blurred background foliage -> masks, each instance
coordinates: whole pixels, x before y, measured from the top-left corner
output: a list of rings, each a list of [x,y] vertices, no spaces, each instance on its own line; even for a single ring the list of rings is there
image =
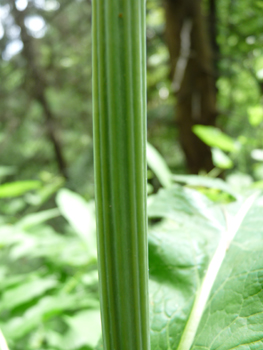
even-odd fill
[[[50,349],[93,349],[100,337],[96,262],[94,209],[92,127],[91,0],[0,0],[0,79],[0,108],[1,112],[0,147],[0,262],[0,325],[13,350]],[[168,187],[175,181],[198,189],[215,201],[229,202],[236,197],[232,190],[243,191],[248,188],[263,188],[263,6],[261,1],[239,0],[147,0],[147,44],[148,166],[149,191],[154,193],[161,187]]]

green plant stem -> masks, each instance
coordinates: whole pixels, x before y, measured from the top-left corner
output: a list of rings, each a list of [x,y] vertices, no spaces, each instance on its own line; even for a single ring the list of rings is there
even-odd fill
[[[145,3],[141,0],[95,0],[93,4],[93,102],[94,148],[97,230],[99,276],[103,340],[104,350],[149,350],[148,291],[147,223],[146,202],[146,100],[145,67]]]

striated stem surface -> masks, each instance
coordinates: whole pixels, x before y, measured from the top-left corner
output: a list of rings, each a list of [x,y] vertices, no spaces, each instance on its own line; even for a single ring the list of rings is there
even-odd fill
[[[141,0],[93,0],[93,102],[94,148],[97,225],[98,255],[102,325],[104,350],[150,350],[149,339],[148,296],[147,218],[146,207],[146,85],[145,73],[146,69],[145,58],[145,2]]]

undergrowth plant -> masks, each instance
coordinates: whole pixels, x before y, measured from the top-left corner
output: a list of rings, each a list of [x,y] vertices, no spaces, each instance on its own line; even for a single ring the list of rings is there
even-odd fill
[[[148,163],[166,189],[149,197],[148,207],[150,218],[160,219],[159,223],[150,227],[149,238],[150,306],[150,331],[148,327],[147,312],[147,260],[145,192],[145,60],[144,1],[98,0],[93,3],[93,87],[95,172],[97,219],[98,254],[103,346],[103,350],[149,350],[149,335],[151,331],[151,350],[193,350],[218,349],[259,350],[263,348],[263,245],[262,219],[258,212],[262,209],[262,198],[256,193],[235,194],[222,180],[194,177],[174,177],[152,147],[148,147]],[[235,203],[221,207],[194,190],[174,185],[175,181],[188,182],[198,188],[205,187],[225,192]]]
[[[255,191],[256,184],[245,183],[237,174],[230,181],[195,175],[173,175],[154,146],[148,145],[147,150],[148,165],[161,185],[160,191],[148,196],[147,207],[149,222],[147,243],[146,236],[145,88],[144,3],[138,0],[93,1],[94,71],[94,122],[98,253],[100,278],[100,293],[98,286],[96,243],[95,210],[93,201],[87,202],[81,196],[66,189],[56,190],[63,185],[60,180],[48,187],[40,181],[21,181],[0,184],[0,349],[19,350],[148,350],[151,345],[151,350],[263,350],[263,193]],[[56,208],[45,210],[39,209],[46,199],[56,192]],[[149,281],[148,276],[147,247],[149,260]],[[6,178],[0,174],[0,183]],[[102,336],[100,314],[100,306],[102,317]]]
[[[253,190],[253,185],[237,192],[225,181],[208,177],[173,175],[158,154],[151,147],[147,162],[150,167],[159,164],[156,174],[165,187],[148,197],[148,215],[150,222],[148,239],[149,255],[149,293],[151,350],[179,349],[184,350],[231,350],[262,350],[263,308],[263,195]],[[2,215],[0,229],[0,328],[11,350],[103,350],[101,339],[95,236],[95,214],[93,201],[87,202],[79,195],[62,188],[56,196],[57,208],[31,213],[18,219],[11,215]],[[13,189],[11,183],[0,188],[4,196],[10,196],[9,205],[21,195],[23,185],[15,183]],[[54,229],[52,220],[66,218],[61,232]],[[7,198],[1,198],[0,203],[4,203]],[[0,339],[2,348],[5,340]]]

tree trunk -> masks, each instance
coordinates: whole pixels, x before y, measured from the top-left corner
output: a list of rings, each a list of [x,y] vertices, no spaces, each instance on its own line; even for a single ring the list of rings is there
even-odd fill
[[[165,0],[166,18],[166,34],[167,42],[170,53],[172,86],[177,99],[177,119],[179,130],[179,140],[185,154],[188,168],[191,173],[198,173],[202,170],[209,172],[213,167],[211,152],[210,148],[206,145],[192,132],[192,128],[195,124],[210,125],[215,125],[216,113],[216,99],[215,78],[213,70],[213,61],[208,34],[204,23],[205,19],[202,13],[201,4],[201,0]]]

